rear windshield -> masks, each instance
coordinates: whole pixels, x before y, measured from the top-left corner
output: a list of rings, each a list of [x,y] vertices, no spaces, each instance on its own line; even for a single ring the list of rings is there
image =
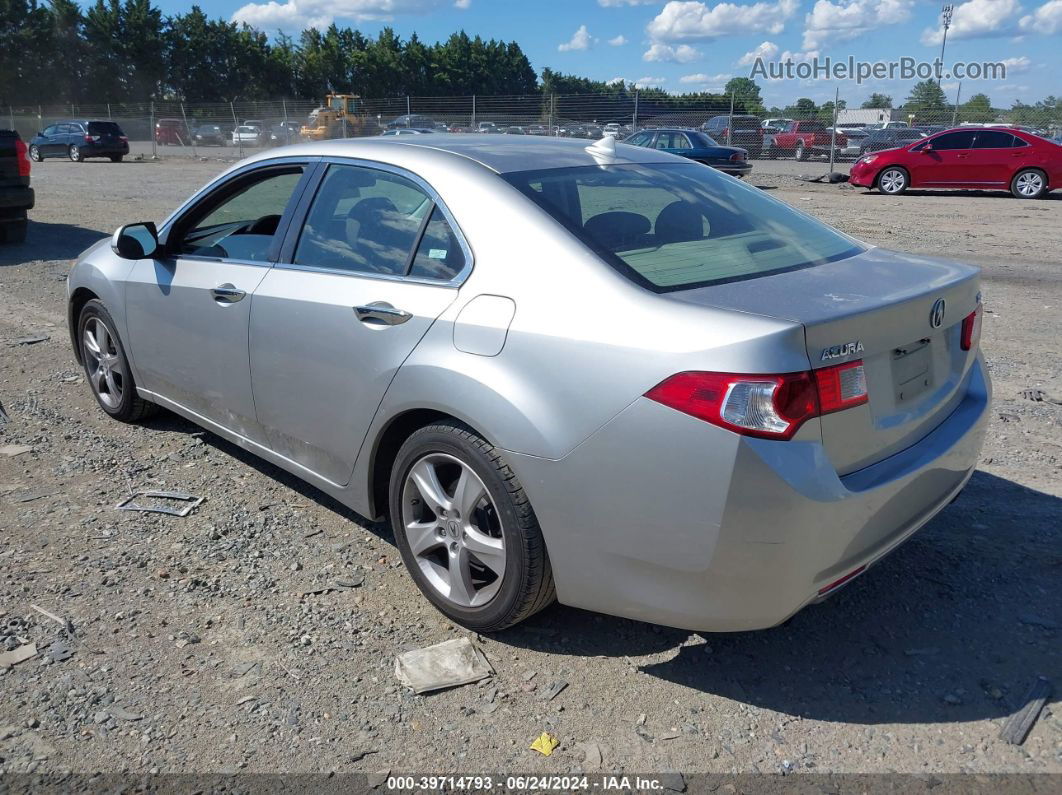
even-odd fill
[[[697,163],[669,163],[578,167],[506,174],[502,176],[630,280],[655,291],[664,292],[747,279],[816,265],[856,255],[865,249],[844,235],[749,186]]]
[[[122,131],[117,123],[109,121],[92,121],[87,124],[89,135],[113,135],[118,136],[123,135]]]

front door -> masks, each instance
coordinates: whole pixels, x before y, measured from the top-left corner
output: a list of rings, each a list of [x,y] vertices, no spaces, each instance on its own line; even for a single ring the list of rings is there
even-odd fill
[[[361,165],[333,163],[328,166],[306,211],[304,224],[293,223],[279,263],[267,274],[254,295],[250,317],[251,375],[257,416],[274,451],[338,486],[349,482],[357,453],[391,379],[435,320],[457,297],[456,285],[471,261],[451,222],[428,188],[411,176]]]
[[[164,252],[157,258],[136,261],[126,285],[127,338],[132,348],[139,386],[249,439],[261,441],[252,401],[248,355],[248,325],[252,297],[279,251],[278,231],[285,213],[297,198],[305,165],[295,163],[249,170],[225,182],[175,222],[166,239]]]
[[[964,130],[942,134],[928,140],[918,152],[917,166],[912,177],[912,186],[921,185],[939,187],[959,186],[967,183],[970,173],[971,156],[973,151],[974,131]]]

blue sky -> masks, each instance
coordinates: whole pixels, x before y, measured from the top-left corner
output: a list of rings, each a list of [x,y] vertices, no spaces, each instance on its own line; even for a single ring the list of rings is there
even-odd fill
[[[604,80],[619,78],[659,86],[673,92],[719,88],[732,76],[748,76],[753,52],[764,53],[771,60],[830,56],[835,59],[891,60],[906,56],[929,61],[939,54],[940,2],[929,0],[735,0],[731,2],[630,0],[271,0],[204,0],[201,5],[209,15],[240,19],[270,33],[280,29],[294,32],[308,25],[325,26],[332,20],[373,34],[388,24],[404,37],[414,33],[431,42],[462,28],[471,34],[518,41],[538,71],[545,67]],[[1062,0],[952,0],[955,9],[945,61],[1005,61],[1008,65],[1007,80],[964,82],[963,96],[984,90],[997,106],[1008,107],[1014,99],[1030,102],[1061,93],[1059,48],[1062,43]],[[761,82],[766,103],[783,105],[802,95],[821,101],[833,97],[834,81]],[[862,101],[871,91],[882,91],[902,102],[913,80],[861,84],[841,82],[841,95],[851,104]],[[178,13],[189,6],[176,0],[160,0],[165,13]],[[954,95],[954,83],[945,79],[944,88]]]

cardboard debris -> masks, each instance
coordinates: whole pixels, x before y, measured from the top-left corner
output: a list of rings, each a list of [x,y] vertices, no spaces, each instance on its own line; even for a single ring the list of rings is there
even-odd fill
[[[553,735],[544,731],[531,745],[530,749],[538,752],[545,756],[550,756],[559,744],[559,740]]]
[[[1052,691],[1052,686],[1049,680],[1041,676],[1035,680],[1025,697],[1022,708],[1007,720],[1001,730],[1000,737],[1008,743],[1016,745],[1023,744],[1029,732],[1038,719],[1041,712]]]
[[[35,643],[30,643],[21,646],[13,650],[0,654],[0,667],[7,667],[15,665],[31,658],[37,655],[37,648]]]
[[[466,638],[458,638],[424,648],[403,653],[396,658],[395,673],[400,682],[418,694],[471,683],[487,678],[493,674],[493,670],[483,654]]]

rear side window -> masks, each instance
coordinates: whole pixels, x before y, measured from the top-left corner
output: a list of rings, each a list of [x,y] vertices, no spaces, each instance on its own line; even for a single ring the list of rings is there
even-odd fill
[[[88,133],[91,135],[107,135],[120,136],[124,134],[116,123],[107,121],[88,122]]]
[[[993,149],[1010,148],[1014,147],[1015,136],[1008,132],[993,130],[987,130],[977,133],[975,140],[975,148],[980,149]]]
[[[450,225],[442,211],[436,205],[432,212],[421,239],[409,273],[410,276],[448,281],[457,276],[464,266],[465,258],[459,243]]]
[[[405,275],[415,245],[434,203],[418,185],[396,174],[357,166],[332,164],[315,196],[297,245],[294,260],[298,264],[370,274]],[[426,253],[429,260],[445,260],[449,250],[444,243],[436,247],[443,255]]]
[[[717,172],[692,163],[594,166],[511,173],[504,177],[615,268],[640,285],[661,292],[753,278],[825,263],[859,254],[864,249],[840,233],[749,186],[730,180]]]
[[[652,138],[652,133],[639,133],[626,141],[628,144],[642,147],[647,146]]]

